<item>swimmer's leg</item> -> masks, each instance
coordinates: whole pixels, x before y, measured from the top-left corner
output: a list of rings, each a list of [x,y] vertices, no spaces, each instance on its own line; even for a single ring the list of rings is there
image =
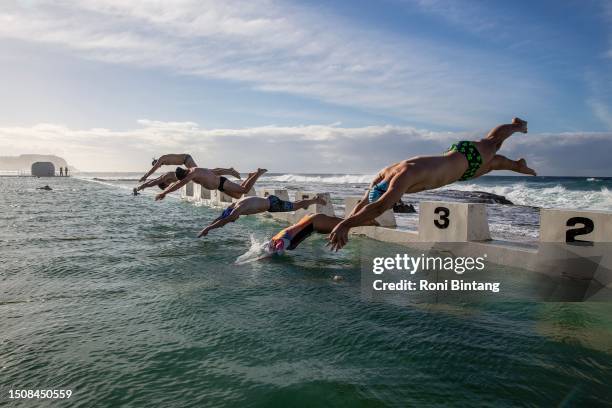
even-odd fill
[[[230,181],[226,181],[224,185],[224,192],[234,198],[239,198],[243,195],[249,192],[253,186],[260,176],[264,174],[268,170],[264,169],[259,169],[254,173],[250,174],[248,178],[240,185]]]
[[[527,166],[526,160],[522,158],[516,161],[510,159],[502,155],[497,154],[493,158],[489,163],[479,169],[474,178],[476,178],[488,173],[494,170],[506,170],[513,171],[519,173],[536,176],[536,171]]]
[[[293,202],[293,210],[305,209],[309,207],[311,205],[316,204],[325,205],[326,201],[321,197],[318,195],[311,199],[308,199],[300,200]]]
[[[230,168],[219,168],[211,169],[212,172],[219,176],[228,175],[230,175],[241,180],[240,173],[237,171],[232,167]]]
[[[224,218],[218,218],[208,226],[201,230],[197,236],[199,238],[207,235],[209,231],[215,229],[224,227],[227,223],[234,222],[239,218],[241,214],[240,207],[236,206],[230,215]]]
[[[193,168],[198,167],[196,163],[192,157],[191,156],[189,154],[184,163],[184,165],[188,168]]]
[[[521,119],[514,117],[511,124],[506,124],[500,125],[491,130],[488,134],[483,141],[490,141],[494,147],[496,152],[500,149],[504,141],[516,132],[527,133],[527,122]]]

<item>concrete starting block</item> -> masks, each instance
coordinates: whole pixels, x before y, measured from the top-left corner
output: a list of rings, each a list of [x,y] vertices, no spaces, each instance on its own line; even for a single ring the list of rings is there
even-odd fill
[[[225,193],[218,190],[212,190],[211,193],[210,191],[211,195],[210,201],[212,205],[217,206],[226,206],[231,203],[233,202],[233,198]]]
[[[193,197],[194,193],[194,183],[190,181],[186,185],[181,188],[181,198],[186,199],[190,199]]]
[[[250,188],[252,189],[247,193],[242,196],[244,197],[252,197],[257,196],[256,192],[254,188]],[[239,199],[232,198],[232,201],[235,202],[241,200]]]
[[[262,189],[259,194],[260,197],[267,197],[270,195],[274,195],[283,200],[288,201],[289,201],[289,197],[288,192],[286,189]]]
[[[187,200],[190,201],[196,202],[200,201],[200,198],[202,186],[196,183],[194,183],[193,188],[193,192],[191,197],[187,197]]]
[[[394,228],[397,226],[395,216],[392,209],[389,209],[383,213],[383,214],[376,218],[376,220],[381,227]],[[362,197],[346,197],[344,201],[345,203],[345,219],[352,212],[355,207]]]
[[[561,275],[576,279],[590,280],[589,289],[587,295],[598,293],[603,286],[612,289],[612,213],[601,211],[586,211],[555,209],[540,209],[540,243],[537,262],[534,269],[547,270],[553,270]]]
[[[456,203],[444,202],[420,201],[419,220],[419,240],[423,242],[452,242],[483,241],[491,239],[489,229],[485,205],[480,203]]]
[[[203,200],[210,200],[211,198],[211,190],[209,190],[201,186],[200,187],[200,201]]]
[[[306,191],[297,191],[295,195],[295,201],[307,199],[311,199],[318,195],[322,197],[326,201],[326,205],[315,204],[310,206],[304,210],[299,210],[295,212],[303,215],[308,214],[324,214],[330,216],[335,216],[335,212],[331,201],[331,197],[329,193],[318,193]]]
[[[540,223],[540,242],[560,242],[570,244],[587,244],[597,242],[612,242],[612,213],[601,211],[581,211],[557,209],[541,209],[540,214],[541,218]]]

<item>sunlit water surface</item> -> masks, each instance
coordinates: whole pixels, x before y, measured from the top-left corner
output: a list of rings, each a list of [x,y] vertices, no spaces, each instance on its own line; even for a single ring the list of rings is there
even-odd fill
[[[610,404],[612,392],[612,311],[609,305],[517,302],[475,305],[409,304],[364,298],[360,284],[360,251],[366,244],[370,249],[382,244],[362,238],[352,238],[350,245],[338,255],[325,250],[323,236],[313,236],[288,256],[239,265],[233,262],[250,248],[251,236],[262,241],[284,226],[279,223],[250,216],[202,240],[193,237],[218,212],[170,198],[154,203],[151,193],[133,198],[124,181],[102,183],[76,179],[0,178],[0,328],[0,404],[31,406],[33,402],[8,401],[8,389],[70,388],[74,394],[60,406],[317,406],[321,405],[368,406],[478,406],[482,405],[587,406]],[[40,399],[35,406],[58,405]],[[49,183],[54,191],[35,189]],[[343,275],[344,281],[334,282],[332,276]]]

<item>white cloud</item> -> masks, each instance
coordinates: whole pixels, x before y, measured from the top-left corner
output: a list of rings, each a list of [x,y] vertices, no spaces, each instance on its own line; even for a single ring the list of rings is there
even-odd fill
[[[418,155],[441,154],[452,142],[463,139],[475,139],[485,136],[486,130],[471,133],[459,132],[435,132],[400,126],[372,126],[356,128],[346,128],[335,125],[320,125],[285,127],[270,126],[236,129],[205,129],[193,122],[167,122],[140,120],[137,128],[122,131],[105,129],[76,129],[54,124],[41,124],[29,127],[0,127],[0,144],[5,148],[3,154],[12,155],[27,153],[57,154],[81,170],[106,171],[144,171],[151,159],[165,153],[190,152],[201,167],[235,166],[242,171],[251,171],[258,167],[265,167],[273,171],[323,173],[371,173],[391,163]],[[511,158],[525,157],[528,161],[538,165],[537,170],[544,175],[604,175],[612,172],[608,154],[612,149],[612,132],[602,133],[571,133],[526,135],[518,134],[509,139],[504,145],[501,152]]]
[[[588,102],[592,109],[595,116],[602,122],[610,129],[612,129],[612,112],[609,106],[605,104],[600,101],[592,99]]]
[[[140,1],[99,0],[61,1],[41,0],[27,6],[15,1],[0,5],[0,37],[36,42],[67,49],[84,58],[139,67],[156,67],[182,74],[247,83],[257,90],[289,93],[427,123],[468,127],[487,119],[509,116],[529,103],[536,103],[539,84],[527,79],[513,58],[481,54],[473,50],[447,48],[415,38],[396,37],[382,32],[372,32],[349,26],[340,18],[318,14],[310,9],[267,0],[226,2],[218,1],[183,0],[172,2],[148,0]],[[523,97],[531,93],[529,102]]]

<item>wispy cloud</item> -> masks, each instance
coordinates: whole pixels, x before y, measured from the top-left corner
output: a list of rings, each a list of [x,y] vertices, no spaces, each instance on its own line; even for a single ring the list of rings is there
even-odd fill
[[[355,107],[424,123],[467,127],[483,123],[483,119],[506,117],[529,103],[536,103],[539,85],[534,79],[525,79],[515,61],[501,57],[493,58],[473,50],[449,48],[417,38],[405,38],[383,32],[372,32],[349,26],[342,20],[329,15],[321,15],[309,8],[264,0],[231,2],[184,0],[179,2],[145,1],[133,2],[114,0],[52,1],[42,0],[34,2],[9,2],[0,6],[0,37],[43,43],[66,49],[81,57],[116,64],[167,69],[171,72],[246,83],[256,90],[301,95],[330,103]],[[531,94],[530,102],[525,101],[525,94]]]
[[[243,171],[249,171],[259,167],[266,167],[273,171],[349,173],[357,172],[370,173],[394,162],[419,155],[440,154],[455,140],[480,138],[486,133],[438,132],[399,126],[372,126],[356,128],[347,128],[336,125],[320,125],[287,127],[270,126],[236,129],[206,129],[193,122],[168,122],[141,120],[136,128],[121,131],[105,129],[76,129],[54,124],[41,124],[30,127],[0,127],[0,145],[5,146],[4,154],[39,153],[57,154],[79,169],[99,171],[143,171],[152,158],[165,153],[190,152],[201,167],[234,166]],[[573,133],[526,135],[519,134],[508,140],[500,153],[512,158],[524,157],[529,161],[538,165],[537,171],[546,175],[604,175],[612,172],[608,151],[612,151],[612,132],[602,133]]]
[[[417,5],[421,11],[434,15],[452,24],[460,27],[468,31],[478,33],[493,30],[501,24],[507,22],[503,16],[496,16],[496,18],[492,18],[491,14],[483,11],[482,7],[474,2],[467,1],[439,0],[403,0],[403,2]]]

